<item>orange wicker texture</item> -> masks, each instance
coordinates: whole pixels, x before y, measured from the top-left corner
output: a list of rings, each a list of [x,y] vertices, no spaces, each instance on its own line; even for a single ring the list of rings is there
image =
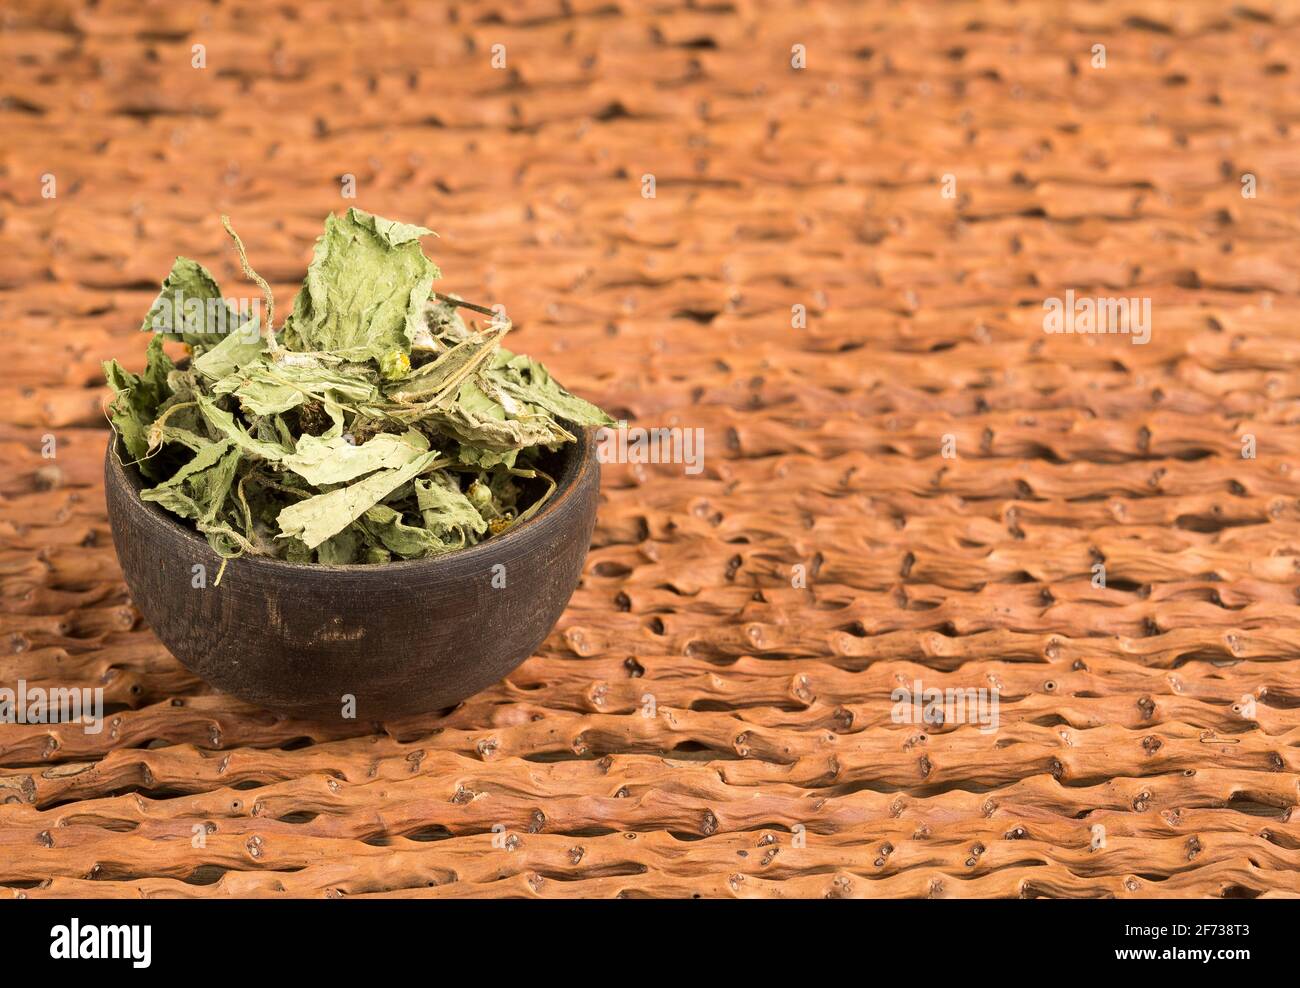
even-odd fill
[[[791,3],[496,0],[475,4],[17,2],[0,18],[0,686],[102,687],[110,713],[100,735],[70,724],[0,725],[0,893],[10,896],[225,896],[1222,897],[1300,894],[1300,610],[1300,432],[1299,5],[1264,2]],[[692,476],[679,464],[609,464],[584,584],[543,648],[507,680],[441,716],[381,724],[289,722],[207,689],[166,653],[127,598],[103,510],[103,358],[142,365],[141,317],[176,253],[208,263],[229,294],[251,294],[217,219],[227,211],[286,312],[324,215],[351,205],[439,230],[425,246],[445,272],[438,289],[509,308],[514,347],[544,360],[565,384],[637,425],[704,429],[705,470]],[[1043,300],[1066,293],[1151,299],[1152,338],[1045,334]],[[1000,690],[999,725],[897,723],[890,691],[925,686]]]

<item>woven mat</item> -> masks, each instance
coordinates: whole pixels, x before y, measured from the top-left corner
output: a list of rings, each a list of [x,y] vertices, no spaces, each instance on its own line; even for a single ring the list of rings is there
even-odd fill
[[[1212,896],[1297,895],[1300,521],[1293,456],[1300,447],[1300,256],[1295,138],[1300,7],[1166,2],[902,4],[493,0],[479,4],[21,2],[6,4],[0,52],[0,686],[103,687],[110,714],[98,736],[71,725],[0,725],[0,890],[14,896]],[[381,725],[289,722],[208,690],[163,649],[127,598],[104,515],[101,359],[142,364],[141,316],[176,253],[203,260],[230,291],[246,291],[217,218],[227,211],[287,307],[325,213],[353,206],[436,228],[442,290],[508,306],[518,348],[633,425],[703,429],[705,464],[609,464],[585,579],[554,633],[512,677],[443,715]],[[1151,338],[1044,333],[1044,300],[1067,293],[1151,300]],[[890,694],[917,684],[1000,696],[996,730],[965,717],[909,724]]]

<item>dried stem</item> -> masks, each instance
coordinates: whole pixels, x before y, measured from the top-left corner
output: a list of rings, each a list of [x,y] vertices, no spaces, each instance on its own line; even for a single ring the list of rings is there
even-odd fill
[[[242,240],[234,230],[227,215],[222,214],[221,219],[223,226],[235,244],[245,276],[256,283],[263,291],[267,307],[267,316],[264,329],[264,333],[269,349],[274,353],[279,349],[274,336],[273,318],[274,314],[274,296],[268,283],[251,267]]]
[[[433,296],[442,301],[458,307],[464,307],[495,318],[499,318],[499,313],[490,308],[472,303],[450,296],[436,292],[432,292]]]

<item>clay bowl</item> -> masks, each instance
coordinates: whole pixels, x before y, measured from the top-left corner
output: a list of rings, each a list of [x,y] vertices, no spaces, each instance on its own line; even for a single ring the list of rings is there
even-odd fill
[[[448,708],[503,678],[535,651],[555,624],[577,586],[593,529],[599,481],[594,432],[577,429],[578,441],[562,448],[546,466],[558,483],[555,494],[531,520],[478,545],[433,558],[377,565],[317,566],[251,557],[230,560],[219,587],[212,585],[221,562],[202,537],[169,513],[137,496],[146,483],[135,468],[121,465],[110,444],[104,461],[107,509],[117,552],[133,602],[167,648],[190,670],[218,689],[268,709],[305,719],[324,720],[343,717],[345,696],[355,697],[355,718],[364,722]],[[206,567],[206,586],[194,587],[196,564]]]

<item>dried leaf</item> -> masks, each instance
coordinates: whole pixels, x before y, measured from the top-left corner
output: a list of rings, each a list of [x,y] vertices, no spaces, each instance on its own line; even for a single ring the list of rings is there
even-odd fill
[[[486,533],[488,526],[487,521],[466,495],[461,492],[458,482],[454,476],[442,472],[426,480],[416,480],[415,485],[417,504],[426,528],[444,540],[454,541],[461,545],[477,541],[476,537]]]
[[[421,227],[396,223],[353,208],[343,217],[327,217],[325,232],[317,242],[303,290],[298,295],[284,331],[286,345],[292,350],[328,352],[345,360],[383,360],[395,351],[409,355],[411,342],[422,323],[424,307],[438,271],[421,250],[418,238],[433,232]]]
[[[363,374],[348,373],[324,367],[287,364],[263,358],[216,382],[211,389],[217,394],[234,394],[245,411],[257,415],[273,415],[282,413],[307,401],[337,406],[343,403],[368,404],[378,400],[378,386]]]
[[[405,524],[401,514],[390,507],[381,504],[367,510],[361,523],[369,535],[394,555],[407,559],[439,554],[459,548],[461,544],[450,544],[437,535],[423,528]]]
[[[166,335],[193,345],[216,344],[227,338],[226,333],[234,333],[245,320],[224,300],[216,280],[202,264],[188,258],[178,256],[142,324],[141,330]]]
[[[115,360],[106,361],[103,365],[107,381],[115,394],[108,408],[110,419],[128,454],[138,465],[144,475],[152,478],[158,476],[153,465],[145,459],[150,454],[149,429],[158,409],[171,392],[166,380],[174,365],[162,350],[162,337],[156,335],[149,343],[145,372],[140,377],[128,372]]]
[[[349,486],[317,495],[287,507],[279,513],[278,522],[282,536],[297,537],[309,548],[314,548],[326,539],[342,530],[399,487],[432,466],[439,454],[431,450],[397,469],[380,471]]]
[[[382,433],[357,446],[342,436],[326,439],[305,435],[299,438],[295,452],[283,459],[283,465],[316,486],[343,483],[379,469],[396,469],[406,465],[429,449],[428,439],[415,429],[401,435]]]
[[[223,410],[217,405],[215,400],[204,395],[198,395],[196,400],[204,418],[211,428],[246,454],[275,462],[281,461],[288,455],[288,451],[282,446],[275,442],[264,441],[250,436],[240,424],[236,422],[232,414]]]
[[[257,359],[265,350],[265,340],[260,336],[250,340],[243,334],[231,334],[193,359],[192,366],[196,371],[212,381],[218,381],[229,376],[241,368]]]
[[[141,499],[154,502],[183,517],[210,523],[215,520],[233,484],[240,453],[231,443],[219,442],[203,446],[191,460],[169,479],[154,487],[141,491]]]
[[[485,377],[508,395],[529,405],[544,409],[553,415],[578,425],[589,426],[606,426],[615,424],[615,420],[595,405],[571,394],[554,381],[541,363],[525,355],[516,355],[502,349]]]

